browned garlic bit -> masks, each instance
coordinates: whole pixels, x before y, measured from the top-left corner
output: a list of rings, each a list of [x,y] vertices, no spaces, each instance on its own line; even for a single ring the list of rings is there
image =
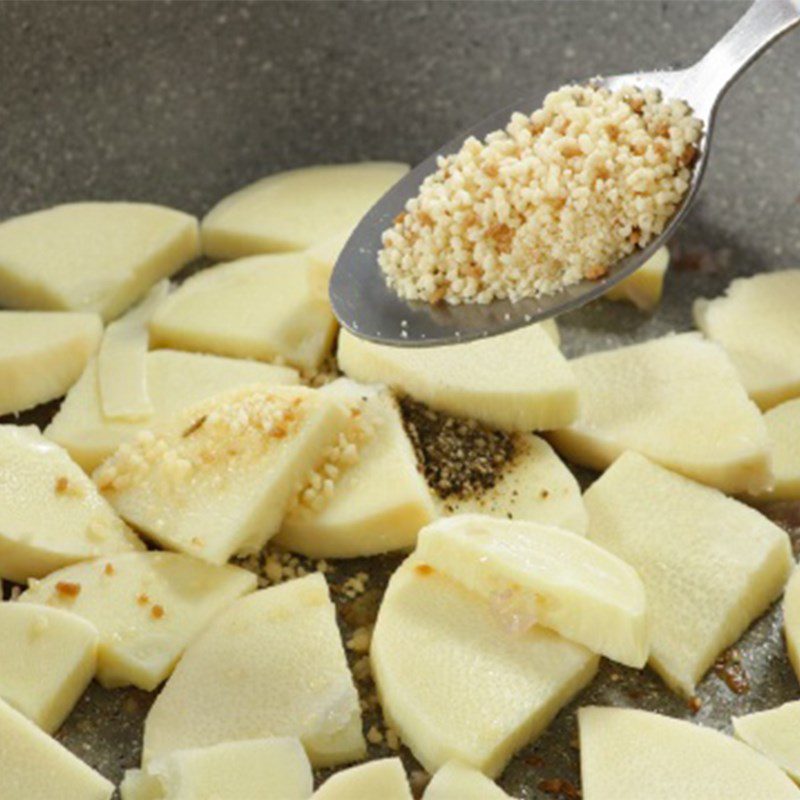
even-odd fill
[[[548,95],[542,108],[528,116],[516,112],[506,128],[489,134],[484,143],[470,136],[457,154],[439,158],[437,171],[428,177],[384,236],[379,261],[389,285],[403,298],[453,304],[479,303],[552,294],[583,279],[601,279],[613,263],[659,236],[689,187],[691,170],[703,126],[683,101],[663,102],[657,90],[628,87],[616,92],[590,86],[567,86]]]

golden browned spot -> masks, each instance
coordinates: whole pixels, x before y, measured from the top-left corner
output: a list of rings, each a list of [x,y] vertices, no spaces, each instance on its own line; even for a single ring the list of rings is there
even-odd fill
[[[423,211],[418,214],[418,220],[420,224],[424,226],[431,227],[434,225],[434,221],[432,217],[426,212]]]
[[[65,476],[61,476],[56,479],[55,486],[55,490],[56,494],[65,494],[69,489],[69,480]]]
[[[682,153],[680,159],[680,165],[687,167],[693,164],[697,157],[699,150],[692,144],[687,144]]]
[[[150,600],[149,596],[145,593],[142,593],[137,596],[136,600],[139,605],[144,605],[148,604]]]
[[[432,294],[430,300],[431,304],[436,304],[441,303],[444,299],[446,295],[447,291],[447,287],[441,284]]]
[[[487,236],[495,241],[498,251],[505,253],[510,250],[513,239],[513,232],[506,224],[497,224],[490,227],[487,231]]]
[[[182,432],[182,438],[186,438],[191,435],[202,427],[207,419],[207,415],[203,415],[196,420],[187,428]]]
[[[415,571],[418,575],[423,576],[428,576],[434,573],[434,568],[427,564],[420,564],[415,566]]]
[[[163,618],[165,612],[162,606],[157,604],[152,607],[151,612],[151,616],[155,619],[159,619]]]
[[[113,575],[115,573],[115,569],[112,563],[106,563],[104,569],[104,573],[109,576]]]
[[[603,265],[595,265],[589,268],[585,273],[585,277],[590,280],[598,280],[604,277],[608,272],[608,268]]]
[[[702,702],[699,697],[693,696],[687,701],[687,705],[689,709],[693,714],[697,714],[700,710],[702,706]]]
[[[73,599],[79,595],[81,590],[81,585],[75,582],[59,581],[56,585],[56,590],[59,596],[67,598]]]
[[[394,223],[397,225],[402,225],[408,213],[404,212],[400,212],[402,213],[397,214],[394,219]]]

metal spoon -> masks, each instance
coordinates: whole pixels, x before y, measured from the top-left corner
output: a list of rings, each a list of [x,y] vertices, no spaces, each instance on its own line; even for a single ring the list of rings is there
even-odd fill
[[[703,124],[703,133],[689,191],[662,234],[649,245],[615,264],[604,279],[576,284],[554,295],[519,301],[496,301],[490,304],[438,305],[402,300],[388,287],[376,260],[383,233],[403,209],[407,200],[416,194],[423,179],[436,169],[436,157],[456,152],[469,135],[482,139],[490,132],[505,127],[514,111],[531,112],[541,106],[541,98],[526,97],[496,112],[438,149],[401,180],[368,212],[349,239],[338,260],[329,287],[334,312],[344,327],[362,338],[390,345],[423,346],[451,344],[503,333],[574,309],[597,297],[641,266],[675,231],[688,212],[696,196],[705,169],[717,106],[729,86],[772,42],[800,22],[800,0],[756,0],[741,19],[698,63],[685,70],[632,73],[603,79],[598,83],[613,91],[629,85],[661,89],[664,99],[678,98],[686,101]]]

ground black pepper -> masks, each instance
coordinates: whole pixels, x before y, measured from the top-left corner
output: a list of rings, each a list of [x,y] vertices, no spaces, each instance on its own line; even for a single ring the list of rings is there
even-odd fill
[[[516,436],[490,428],[474,420],[455,417],[436,411],[408,397],[403,397],[399,402],[406,431],[413,445],[423,474],[432,490],[443,500],[456,497],[463,498],[478,496],[490,489],[497,483],[505,468],[517,454]]]

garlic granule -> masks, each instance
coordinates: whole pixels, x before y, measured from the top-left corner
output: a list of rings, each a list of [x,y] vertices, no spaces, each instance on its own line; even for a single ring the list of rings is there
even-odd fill
[[[470,136],[457,154],[439,158],[436,171],[425,179],[418,194],[383,235],[383,247],[378,258],[390,287],[404,298],[453,304],[486,303],[499,299],[515,300],[554,293],[584,279],[596,280],[605,275],[612,264],[660,235],[688,189],[703,125],[682,101],[663,102],[657,90],[628,88],[615,92],[589,86],[568,86],[548,95],[542,108],[529,116],[516,112],[506,128],[487,135],[485,144]]]

